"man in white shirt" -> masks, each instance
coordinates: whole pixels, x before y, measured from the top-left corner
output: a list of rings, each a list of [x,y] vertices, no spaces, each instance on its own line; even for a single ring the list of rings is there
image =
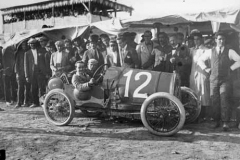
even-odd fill
[[[198,64],[201,68],[203,70],[210,75],[210,90],[211,100],[213,111],[213,118],[215,119],[216,123],[217,124],[213,127],[219,127],[220,125],[220,120],[222,120],[223,124],[223,130],[226,131],[229,129],[228,122],[230,118],[229,107],[229,101],[231,81],[231,72],[240,67],[240,56],[233,50],[225,46],[226,37],[225,37],[224,33],[220,32],[219,32],[215,34],[215,39],[216,45],[217,46],[212,49],[204,51],[206,52],[199,58]],[[210,66],[206,66],[205,62],[210,62]]]
[[[148,62],[151,57],[152,53],[154,49],[154,48],[158,46],[159,45],[155,43],[151,40],[152,38],[152,32],[148,30],[146,31],[145,31],[143,36],[144,40],[144,42],[143,42],[138,45],[137,45],[136,49],[138,56],[140,62],[141,68],[146,69],[147,69],[151,70],[153,67],[153,63],[149,64]]]

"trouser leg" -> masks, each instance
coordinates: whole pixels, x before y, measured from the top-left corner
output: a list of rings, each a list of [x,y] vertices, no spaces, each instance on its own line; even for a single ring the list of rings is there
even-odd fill
[[[8,75],[4,75],[3,77],[4,83],[4,88],[5,100],[6,102],[10,102],[11,101],[10,94],[10,79]]]
[[[34,75],[32,79],[31,88],[32,98],[33,104],[38,105],[39,105],[38,90],[38,81],[36,76]]]
[[[31,87],[31,84],[25,81],[27,80],[24,80],[24,81],[24,85],[25,89],[24,94],[24,104],[30,104],[32,102],[31,97],[30,91]]]
[[[229,96],[230,92],[229,91],[230,87],[229,89],[230,86],[228,82],[224,82],[226,83],[222,83],[220,86],[220,94],[221,102],[220,100],[221,104],[221,118],[223,122],[229,121],[230,119],[230,114],[229,110],[230,112],[229,103]]]
[[[16,75],[14,74],[12,74],[10,78],[11,93],[11,99],[12,101],[16,101],[17,95],[17,86]]]
[[[17,105],[19,105],[23,104],[24,94],[24,83],[22,77],[19,77],[17,80],[18,87],[17,96]]]
[[[43,96],[46,92],[46,82],[45,84],[46,80],[44,76],[45,75],[39,75],[38,77],[38,81],[39,93],[39,97]]]
[[[211,111],[212,117],[213,117],[215,121],[220,121],[221,117],[220,112],[221,114],[220,110],[221,112],[220,103],[220,96],[219,89],[220,89],[218,84],[212,83],[210,84],[210,88],[211,104],[211,109],[212,107]]]

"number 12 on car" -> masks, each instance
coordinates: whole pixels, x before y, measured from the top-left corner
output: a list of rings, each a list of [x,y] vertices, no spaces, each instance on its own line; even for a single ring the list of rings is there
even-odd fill
[[[122,76],[126,77],[126,82],[124,94],[124,97],[129,97],[129,94],[131,90],[133,93],[132,97],[133,96],[135,98],[147,98],[147,93],[143,93],[143,91],[142,91],[145,87],[149,86],[151,85],[149,85],[152,78],[152,74],[149,72],[139,72],[134,75],[133,72],[133,70],[130,70]],[[150,86],[153,87],[155,86]],[[131,85],[130,83],[131,81]]]

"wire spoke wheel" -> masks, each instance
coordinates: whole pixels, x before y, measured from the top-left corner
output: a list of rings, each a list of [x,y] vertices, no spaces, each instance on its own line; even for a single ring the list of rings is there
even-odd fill
[[[154,134],[161,135],[169,136],[174,134],[178,132],[182,127],[184,123],[185,119],[185,114],[184,109],[180,101],[175,97],[174,96],[167,93],[155,93],[146,99],[143,104],[141,110],[141,118],[144,125],[150,132]]]
[[[186,123],[190,123],[195,121],[198,117],[201,111],[201,105],[196,95],[193,90],[192,90],[189,88],[185,87],[181,87],[181,101],[185,109],[186,115]]]
[[[72,100],[69,97],[69,96],[62,91],[57,89],[58,90],[53,90],[48,93],[45,99],[44,104],[44,112],[46,117],[48,121],[56,125],[60,125],[60,126],[69,124],[72,120],[74,115],[74,108]]]

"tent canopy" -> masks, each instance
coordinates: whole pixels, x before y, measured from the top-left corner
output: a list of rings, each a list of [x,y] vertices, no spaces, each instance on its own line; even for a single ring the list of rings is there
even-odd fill
[[[149,16],[141,17],[132,17],[128,19],[122,19],[114,18],[110,20],[95,22],[89,25],[83,26],[72,26],[66,27],[50,28],[38,30],[28,31],[14,34],[16,35],[6,43],[6,46],[16,44],[30,37],[37,36],[35,35],[43,34],[50,38],[54,40],[60,40],[63,35],[68,38],[71,39],[81,36],[86,33],[89,33],[91,28],[96,28],[101,30],[104,32],[115,35],[121,32],[126,30],[132,24],[147,24],[160,23],[164,25],[170,24],[185,23],[200,22],[213,21],[211,22],[227,23],[231,24],[231,27],[240,32],[240,6],[236,6],[234,7],[227,7],[222,9],[214,10],[210,10],[205,12],[185,13],[171,15],[163,14],[158,14],[158,10],[156,13]]]

